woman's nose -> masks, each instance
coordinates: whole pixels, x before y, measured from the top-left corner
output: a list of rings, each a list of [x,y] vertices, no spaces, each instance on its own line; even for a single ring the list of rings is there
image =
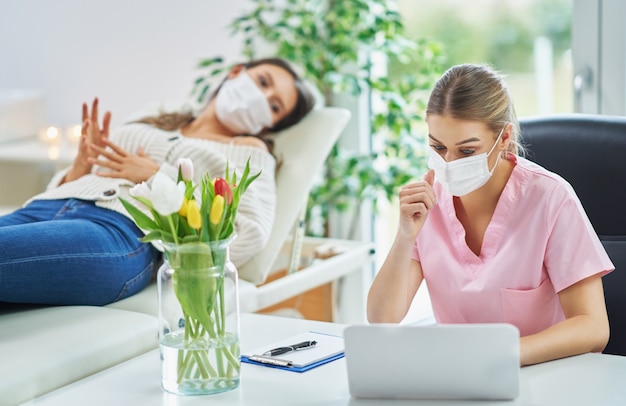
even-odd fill
[[[263,89],[263,91],[264,95],[269,99],[275,96],[276,91],[275,90],[273,87],[267,87]]]

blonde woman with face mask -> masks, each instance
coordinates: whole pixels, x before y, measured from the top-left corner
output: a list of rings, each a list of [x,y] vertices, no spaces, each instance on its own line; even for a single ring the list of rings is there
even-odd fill
[[[120,203],[120,197],[127,198],[129,189],[137,183],[149,181],[158,171],[176,180],[178,158],[190,158],[194,164],[195,182],[199,185],[202,174],[209,172],[212,177],[224,177],[227,160],[230,169],[242,173],[249,158],[251,173],[262,173],[250,186],[240,200],[236,225],[237,237],[231,245],[231,258],[237,267],[243,264],[262,248],[268,239],[274,218],[276,161],[267,134],[289,127],[304,117],[313,107],[313,94],[289,64],[280,59],[269,58],[235,66],[212,96],[208,104],[197,116],[190,112],[166,113],[125,124],[114,131],[109,132],[110,112],[106,112],[100,125],[97,98],[90,108],[83,104],[83,131],[78,154],[72,166],[56,174],[45,192],[32,198],[21,209],[0,218],[0,308],[2,302],[77,305],[102,305],[119,300],[138,292],[148,284],[159,259],[159,252],[150,244],[141,243],[138,238],[143,235]]]
[[[519,127],[510,95],[501,77],[487,66],[467,64],[451,67],[435,85],[427,106],[430,152],[428,164],[430,168],[422,181],[408,184],[400,190],[400,222],[394,242],[370,289],[366,310],[370,322],[399,322],[405,317],[414,296],[423,281],[427,283],[437,323],[481,323],[508,322],[520,329],[520,365],[527,365],[588,352],[600,352],[607,345],[609,330],[601,277],[614,269],[571,186],[562,178],[520,156]]]

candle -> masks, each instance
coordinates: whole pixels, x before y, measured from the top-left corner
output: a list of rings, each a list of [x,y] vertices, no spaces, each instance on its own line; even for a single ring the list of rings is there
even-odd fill
[[[50,126],[41,130],[40,129],[38,136],[39,140],[45,143],[50,144],[58,144],[61,140],[61,131],[58,127]]]
[[[61,153],[60,148],[60,146],[56,144],[52,144],[48,146],[48,152],[47,150],[48,159],[52,160],[56,160],[60,158]]]
[[[68,141],[72,144],[78,144],[80,140],[82,133],[82,129],[81,125],[72,125],[74,126],[67,127],[65,132],[65,136]]]

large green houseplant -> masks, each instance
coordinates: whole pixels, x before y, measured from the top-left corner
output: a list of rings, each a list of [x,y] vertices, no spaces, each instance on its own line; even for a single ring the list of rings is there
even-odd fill
[[[267,49],[269,43],[275,51],[275,55],[290,60],[303,68],[305,77],[314,83],[323,94],[327,105],[332,105],[336,94],[373,95],[376,107],[371,113],[372,153],[364,155],[335,145],[325,166],[324,181],[314,187],[310,195],[307,214],[307,220],[314,213],[326,220],[331,210],[344,211],[355,208],[354,220],[361,202],[368,200],[376,207],[376,200],[381,194],[392,200],[399,187],[422,172],[424,168],[424,138],[417,129],[421,122],[425,95],[441,71],[439,45],[424,40],[414,41],[404,36],[402,20],[392,0],[251,0],[252,9],[232,22],[232,32],[243,36],[245,56],[251,59],[257,57],[256,50],[260,47]],[[195,91],[201,99],[207,94],[211,77],[223,73],[222,58],[213,58],[202,61],[200,66],[206,69],[206,75],[197,79]],[[391,74],[375,77],[372,73],[372,56],[385,58]],[[327,225],[316,229],[307,228],[307,234],[328,235]],[[395,66],[401,73],[393,76]]]

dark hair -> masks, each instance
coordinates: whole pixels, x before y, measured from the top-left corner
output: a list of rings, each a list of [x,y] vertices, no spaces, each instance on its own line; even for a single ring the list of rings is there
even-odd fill
[[[249,68],[264,64],[268,64],[277,66],[285,70],[294,78],[297,95],[296,104],[291,112],[273,126],[272,131],[279,131],[287,128],[297,123],[313,108],[315,99],[313,93],[303,80],[296,72],[291,64],[280,58],[272,57],[253,60],[242,64],[244,67]],[[193,122],[196,118],[191,111],[183,111],[179,112],[160,112],[158,116],[145,117],[135,122],[149,124],[161,129],[168,131],[172,131],[177,130]],[[267,146],[269,151],[273,154],[274,144],[272,137],[262,135],[258,136]],[[211,93],[209,101],[213,99],[226,79]]]
[[[426,115],[449,115],[457,119],[477,121],[484,123],[493,133],[498,133],[504,124],[511,123],[513,127],[509,151],[518,154],[523,154],[523,148],[519,142],[519,124],[510,93],[501,76],[493,69],[487,65],[463,64],[454,66],[447,70],[436,83],[431,93],[427,106]]]
[[[273,126],[272,131],[279,131],[287,128],[297,123],[310,112],[314,105],[314,97],[312,92],[300,76],[296,72],[290,63],[280,58],[262,58],[245,63],[244,67],[249,68],[265,64],[273,65],[281,68],[288,72],[294,79],[297,93],[297,97],[296,104],[291,112]]]

